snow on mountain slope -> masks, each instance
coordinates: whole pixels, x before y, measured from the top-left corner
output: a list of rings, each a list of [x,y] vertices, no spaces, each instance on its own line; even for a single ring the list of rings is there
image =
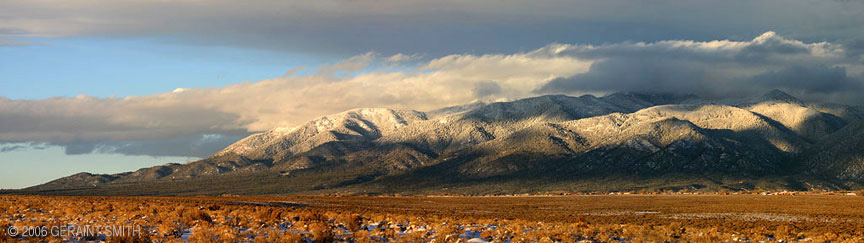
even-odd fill
[[[216,156],[236,155],[255,160],[260,159],[267,159],[280,160],[295,154],[305,152],[328,142],[355,140],[373,140],[391,133],[410,124],[428,119],[424,113],[418,111],[369,108],[365,109],[356,109],[341,113],[317,118],[300,126],[288,128],[284,127],[253,135],[243,139],[218,152]]]
[[[767,102],[757,103],[744,108],[750,111],[769,118],[782,124],[802,137],[813,140],[824,137],[836,131],[840,128],[846,125],[845,121],[834,115],[823,113],[815,109],[797,104],[789,103]]]
[[[793,153],[798,152],[803,148],[806,142],[799,138],[787,128],[781,124],[777,124],[771,120],[749,111],[732,106],[703,104],[693,104],[689,105],[676,105],[656,106],[634,113],[635,116],[644,116],[643,120],[658,117],[674,117],[678,119],[689,121],[702,128],[715,130],[726,131],[737,133],[743,136],[748,136],[754,139],[764,139],[768,141],[778,149],[782,151]]]
[[[815,109],[820,112],[830,115],[835,116],[845,121],[864,120],[864,106],[851,106],[839,104],[825,103],[810,103],[806,105],[811,108]]]
[[[690,98],[690,96],[662,95],[645,95],[629,93],[618,93],[599,98],[589,95],[574,97],[562,95],[549,95],[523,99],[511,102],[498,102],[477,108],[460,115],[459,119],[492,122],[512,122],[530,119],[550,122],[571,120],[609,114],[614,112],[629,113],[647,107],[678,102]]]
[[[629,113],[651,106],[692,98],[688,96],[662,95],[645,95],[629,93],[620,93],[600,98],[589,95],[578,97],[573,97],[561,95],[548,95],[507,102],[498,102],[476,107],[466,110],[449,108],[461,112],[442,113],[427,121],[419,122],[378,140],[379,143],[411,143],[444,154],[480,144],[500,138],[508,137],[515,133],[539,124],[561,122],[604,115],[612,113]]]
[[[224,174],[242,176],[250,173],[290,176],[295,172],[322,173],[334,171],[364,175],[362,181],[384,175],[426,176],[430,174],[478,180],[489,177],[518,177],[533,173],[558,175],[568,177],[589,174],[628,173],[731,173],[737,175],[757,175],[795,171],[798,167],[790,162],[806,157],[803,152],[824,146],[823,150],[836,152],[809,159],[809,173],[820,171],[842,171],[843,178],[857,178],[857,148],[840,146],[846,141],[856,141],[858,131],[846,125],[864,116],[856,107],[826,104],[807,104],[781,91],[772,91],[765,95],[734,104],[722,105],[691,96],[626,93],[617,93],[602,97],[550,95],[505,102],[479,103],[450,107],[428,112],[386,109],[357,109],[317,118],[296,127],[283,127],[252,135],[233,144],[209,158],[185,164],[170,164],[114,175],[75,175],[44,185],[50,187],[120,183],[142,183],[152,181],[173,181]],[[847,161],[840,165],[833,165],[834,161]]]
[[[851,107],[831,104],[808,104],[786,93],[779,90],[773,90],[765,94],[765,95],[740,102],[736,106],[754,113],[772,121],[776,121],[805,139],[812,141],[816,140],[832,133],[846,125],[846,120],[855,115]]]
[[[554,158],[567,161],[563,166],[569,167],[576,173],[595,171],[602,172],[640,170],[727,170],[770,171],[782,166],[778,163],[805,144],[794,135],[747,111],[731,106],[709,105],[666,105],[652,107],[629,114],[618,113],[557,123],[544,123],[520,130],[507,137],[479,145],[474,150],[491,151],[463,168],[463,172],[474,175],[485,173],[504,173],[543,166],[525,162],[531,160],[542,162]]]

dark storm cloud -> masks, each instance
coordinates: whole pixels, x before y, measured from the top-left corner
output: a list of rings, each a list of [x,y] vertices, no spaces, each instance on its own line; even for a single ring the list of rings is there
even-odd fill
[[[854,90],[861,91],[864,84],[860,78],[848,76],[845,68],[841,67],[817,66],[802,66],[796,65],[776,71],[771,71],[754,76],[750,82],[754,84],[769,87],[800,90],[804,92],[813,93],[833,93]]]
[[[564,55],[595,60],[588,72],[554,79],[536,90],[537,93],[546,93],[644,91],[691,93],[710,98],[720,98],[749,96],[773,89],[783,89],[807,95],[812,99],[845,103],[858,103],[862,101],[855,93],[864,91],[864,81],[860,78],[862,70],[861,55],[855,52],[859,47],[827,42],[809,43],[781,36],[773,32],[767,32],[749,41],[729,41],[725,40],[704,42],[684,41],[663,41],[651,43],[625,43],[594,46],[577,45],[560,52]]]
[[[66,142],[53,145],[63,146],[64,148],[65,154],[69,155],[73,155],[86,154],[92,153],[96,150],[99,143],[91,141],[86,141],[82,142]]]
[[[807,1],[803,0],[729,1],[696,0],[692,1],[630,1],[618,0],[596,1],[511,1],[446,1],[257,1],[253,2],[220,0],[208,1],[86,1],[70,2],[55,0],[42,1],[10,0],[0,4],[0,29],[15,30],[8,36],[25,36],[62,37],[66,36],[131,37],[171,36],[173,41],[186,44],[221,45],[322,54],[351,55],[373,51],[387,55],[398,53],[419,53],[437,56],[455,53],[478,53],[527,51],[552,43],[616,43],[628,41],[655,41],[676,39],[707,40],[728,38],[741,40],[768,30],[774,30],[804,41],[832,41],[864,37],[864,5],[859,1]]]
[[[846,53],[849,58],[860,61],[860,63],[864,63],[864,39],[855,39],[851,40],[847,40],[842,43],[846,48]]]
[[[685,93],[689,92],[700,93],[706,83],[700,82],[706,78],[705,73],[706,67],[677,60],[667,60],[655,58],[634,58],[632,59],[613,59],[601,61],[593,64],[588,72],[570,77],[553,79],[537,91],[541,93],[550,93],[584,91],[605,91],[609,92],[622,91],[647,92],[668,92]]]

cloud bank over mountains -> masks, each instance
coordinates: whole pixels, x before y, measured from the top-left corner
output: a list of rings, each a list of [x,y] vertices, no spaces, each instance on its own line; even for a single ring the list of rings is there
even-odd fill
[[[806,42],[782,36],[774,32],[766,32],[746,41],[718,40],[710,41],[670,40],[651,42],[625,42],[594,45],[586,44],[550,44],[536,50],[506,54],[456,54],[427,59],[415,54],[385,55],[371,52],[319,67],[316,74],[302,76],[288,72],[287,76],[214,88],[183,87],[172,92],[143,96],[98,98],[82,95],[75,97],[56,97],[34,100],[13,100],[0,98],[0,142],[35,142],[65,146],[67,153],[107,152],[144,155],[205,156],[252,132],[287,126],[295,126],[315,117],[361,107],[379,107],[426,110],[478,101],[509,100],[545,94],[600,94],[623,91],[690,93],[709,98],[742,97],[778,88],[808,100],[856,104],[864,103],[859,94],[864,91],[864,46],[859,43]]]
[[[640,91],[693,93],[711,98],[757,94],[768,89],[784,89],[807,98],[846,103],[861,102],[859,95],[851,90],[862,90],[862,57],[855,48],[829,42],[809,43],[783,37],[769,31],[749,41],[735,41],[723,40],[703,42],[685,41],[663,41],[652,43],[629,43],[594,46],[569,46],[560,54],[594,61],[588,72],[568,77],[561,77],[544,85],[538,92],[595,91]]]

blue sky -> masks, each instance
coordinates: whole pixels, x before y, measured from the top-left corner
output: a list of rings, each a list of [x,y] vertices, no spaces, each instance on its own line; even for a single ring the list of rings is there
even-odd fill
[[[145,156],[135,156],[116,154],[95,153],[76,155],[65,155],[63,148],[58,146],[45,146],[39,148],[31,147],[3,153],[3,165],[5,169],[0,172],[2,188],[20,188],[48,182],[62,176],[70,175],[81,172],[100,173],[116,173],[134,170],[141,168],[170,163],[180,163],[196,159],[189,157],[165,156],[161,157]]]
[[[194,46],[173,44],[166,38],[151,38],[121,39],[89,38],[22,38],[31,45],[0,46],[0,71],[3,75],[0,84],[0,95],[12,99],[35,99],[56,96],[73,96],[81,94],[100,97],[117,96],[134,96],[168,92],[178,88],[212,88],[234,83],[260,80],[281,76],[294,67],[314,65],[338,59],[318,56],[219,46]]]
[[[13,169],[0,173],[0,188],[20,188],[78,172],[113,173],[134,170],[143,167],[204,157],[253,132],[293,126],[315,117],[361,107],[383,107],[426,110],[472,102],[515,99],[544,94],[600,94],[619,91],[657,91],[694,93],[708,98],[751,94],[778,88],[810,100],[864,105],[864,2],[792,0],[676,1],[672,0],[544,1],[487,0],[469,1],[296,1],[266,0],[254,2],[223,0],[199,1],[114,1],[8,0],[0,2],[0,149],[0,166]]]

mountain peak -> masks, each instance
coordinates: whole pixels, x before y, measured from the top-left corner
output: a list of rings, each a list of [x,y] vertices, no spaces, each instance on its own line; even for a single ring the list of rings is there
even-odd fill
[[[797,104],[801,105],[805,104],[802,101],[795,97],[787,93],[777,89],[775,89],[768,92],[761,96],[761,100],[768,101],[777,101]]]

